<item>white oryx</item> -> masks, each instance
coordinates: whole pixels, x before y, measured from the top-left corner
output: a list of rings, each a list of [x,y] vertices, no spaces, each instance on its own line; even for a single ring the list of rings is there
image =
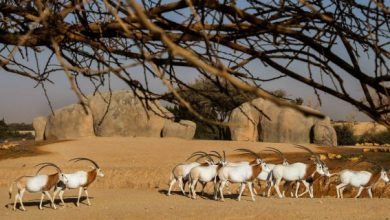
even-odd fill
[[[287,165],[277,165],[273,168],[272,172],[272,176],[274,183],[274,187],[279,197],[282,198],[283,196],[280,192],[279,186],[281,181],[284,180],[292,182],[297,182],[295,193],[295,197],[297,198],[309,192],[309,196],[312,198],[314,197],[313,192],[313,186],[312,184],[317,173],[320,176],[330,176],[329,170],[325,163],[322,162],[319,158],[319,156],[306,147],[297,145],[298,148],[303,149],[309,152],[315,159],[313,164],[307,164],[299,162]],[[299,186],[301,181],[306,189],[304,192],[298,195]],[[269,197],[271,188],[270,187],[268,191],[268,195]]]
[[[97,176],[101,177],[105,177],[101,169],[96,162],[88,158],[75,158],[68,160],[71,161],[77,162],[80,161],[87,161],[91,162],[94,166],[93,170],[87,171],[77,171],[73,173],[69,174],[64,174],[68,181],[65,183],[61,185],[57,185],[57,187],[53,195],[53,201],[58,193],[59,193],[59,195],[62,205],[65,205],[63,198],[63,194],[66,188],[67,189],[79,189],[79,191],[76,205],[79,207],[80,199],[83,189],[85,193],[88,205],[91,205],[89,198],[88,192],[87,190],[90,185],[91,184],[95,181]]]
[[[202,193],[207,183],[212,182],[214,183],[214,194],[216,194],[215,178],[217,175],[218,170],[226,164],[225,160],[221,160],[217,163],[215,163],[211,157],[212,156],[217,156],[215,155],[206,153],[200,157],[208,157],[208,159],[213,163],[209,164],[203,164],[192,169],[191,170],[189,174],[189,194],[190,198],[192,192],[192,198],[196,200],[196,194],[195,187],[199,181],[202,185]]]
[[[262,171],[257,178],[260,187],[260,181],[264,181],[267,182],[267,189],[271,189],[269,188],[273,187],[274,181],[272,181],[272,171],[276,165],[276,164],[267,163],[268,166],[270,170],[268,173],[266,170],[262,170]],[[281,165],[289,165],[289,163],[287,159],[280,150],[277,149],[272,147],[266,147],[266,151],[272,152],[279,156],[282,160],[283,161]],[[268,195],[267,195],[268,197],[270,196]],[[254,191],[256,192],[255,189]],[[284,192],[283,193],[284,195]]]
[[[251,154],[255,156],[255,160],[247,164],[242,164],[228,165],[221,167],[218,171],[218,182],[217,186],[221,197],[221,201],[224,201],[223,190],[225,186],[228,182],[235,183],[241,183],[239,194],[237,199],[240,200],[243,192],[245,188],[245,184],[247,184],[251,194],[253,202],[255,199],[252,186],[253,182],[261,172],[263,170],[267,170],[269,173],[269,168],[265,162],[261,158],[258,154],[248,149],[237,149],[237,151],[242,151]],[[215,194],[215,199],[217,199],[217,194]]]
[[[54,198],[50,197],[49,191],[56,186],[59,182],[67,183],[68,181],[67,177],[63,173],[61,169],[56,165],[52,163],[40,163],[35,166],[39,166],[43,165],[39,170],[43,169],[44,167],[51,166],[56,168],[57,173],[49,175],[43,175],[45,174],[40,175],[30,176],[22,176],[16,179],[11,185],[9,189],[9,198],[11,199],[12,195],[12,191],[13,185],[16,185],[18,191],[16,195],[15,194],[15,199],[13,209],[15,211],[18,198],[21,205],[21,209],[25,212],[25,208],[23,204],[23,196],[26,191],[32,193],[38,193],[38,192],[42,193],[40,201],[39,207],[42,211],[42,201],[46,195],[50,200],[52,208],[56,209],[54,202]]]
[[[200,156],[195,162],[184,164],[179,164],[174,167],[171,172],[169,184],[169,188],[167,194],[169,196],[171,195],[171,191],[174,184],[177,182],[179,183],[179,186],[184,196],[185,195],[186,195],[184,188],[189,179],[189,174],[192,168],[202,165],[200,164],[202,163],[196,162],[206,154],[208,154],[202,151],[197,151],[192,154],[187,160],[195,156]],[[202,164],[205,165],[212,165],[212,163],[210,160],[206,160],[206,162]]]
[[[358,198],[363,190],[363,189],[367,189],[370,198],[372,198],[372,188],[378,181],[382,180],[386,183],[389,183],[389,178],[385,169],[380,165],[374,162],[368,161],[364,161],[367,162],[372,163],[380,168],[380,170],[373,173],[366,171],[354,171],[347,169],[342,170],[341,172],[333,175],[339,174],[341,183],[336,186],[337,198],[343,198],[343,192],[345,188],[349,185],[359,188],[359,190],[355,198]]]

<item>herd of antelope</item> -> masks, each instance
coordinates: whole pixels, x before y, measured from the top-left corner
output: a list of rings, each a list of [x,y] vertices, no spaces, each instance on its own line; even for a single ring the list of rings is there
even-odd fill
[[[290,163],[288,161],[282,152],[275,148],[269,147],[265,150],[276,154],[284,161],[280,164],[271,164],[264,161],[259,154],[247,149],[240,148],[235,150],[241,152],[248,153],[254,157],[253,161],[246,161],[232,162],[226,160],[225,150],[222,154],[216,151],[212,151],[208,153],[201,151],[194,152],[187,160],[197,157],[194,163],[183,163],[176,166],[172,169],[167,196],[171,195],[172,188],[177,181],[181,191],[186,196],[185,186],[188,182],[188,196],[194,199],[197,197],[196,188],[198,181],[202,186],[202,194],[207,183],[212,182],[214,185],[214,199],[218,201],[218,193],[221,201],[224,201],[224,188],[230,183],[240,183],[237,200],[240,201],[243,192],[246,186],[248,186],[252,200],[255,201],[255,197],[256,191],[253,186],[255,181],[265,181],[267,184],[267,192],[266,196],[270,197],[272,188],[274,188],[279,198],[285,197],[285,193],[280,191],[281,181],[284,181],[284,188],[295,185],[295,190],[292,194],[293,197],[298,198],[308,193],[310,198],[314,198],[313,184],[318,178],[325,177],[329,180],[331,176],[339,176],[339,183],[336,187],[337,194],[337,198],[343,198],[343,190],[348,186],[359,188],[355,198],[359,197],[363,189],[367,189],[368,194],[372,199],[372,187],[382,179],[387,185],[389,181],[386,170],[376,162],[364,160],[380,168],[377,172],[361,171],[355,171],[347,169],[332,174],[328,167],[324,162],[320,160],[320,156],[304,146],[298,145],[295,147],[308,151],[313,159],[313,163],[304,163],[300,162]],[[299,194],[299,188],[301,183],[305,186],[305,191]],[[201,158],[205,158],[203,163],[198,162]]]
[[[47,196],[51,203],[51,208],[56,209],[56,206],[54,202],[57,194],[59,194],[61,205],[65,206],[65,203],[63,199],[63,194],[66,189],[79,189],[76,205],[79,207],[82,191],[84,191],[86,196],[87,204],[91,205],[89,198],[87,189],[95,180],[97,176],[102,177],[104,176],[103,172],[96,162],[88,158],[75,158],[68,160],[73,162],[84,161],[89,161],[94,165],[91,170],[87,171],[81,170],[71,173],[65,174],[56,164],[47,162],[37,164],[34,166],[39,168],[34,176],[22,176],[16,179],[11,185],[9,189],[9,198],[12,199],[12,190],[15,184],[17,190],[13,207],[13,210],[16,210],[16,206],[19,199],[21,210],[25,211],[25,208],[23,204],[23,196],[26,191],[32,193],[42,193],[39,205],[39,209],[43,210],[42,204],[44,197]],[[54,167],[57,171],[56,173],[49,175],[39,174],[40,171],[46,167]],[[54,189],[53,196],[51,196],[49,192]]]

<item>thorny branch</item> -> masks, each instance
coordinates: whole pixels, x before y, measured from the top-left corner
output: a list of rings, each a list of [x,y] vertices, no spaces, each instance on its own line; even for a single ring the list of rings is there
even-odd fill
[[[62,0],[52,1],[2,0],[0,4],[0,67],[5,72],[30,78],[43,86],[44,81],[51,83],[51,76],[58,71],[66,75],[81,102],[86,104],[77,80],[79,75],[89,79],[97,89],[106,83],[111,74],[122,80],[137,94],[142,94],[139,98],[149,101],[163,100],[184,106],[191,110],[191,105],[174,91],[189,88],[189,73],[213,81],[222,91],[226,91],[220,81],[225,80],[238,89],[255,94],[282,106],[290,106],[310,115],[322,116],[318,113],[277,98],[263,89],[262,85],[286,77],[303,83],[313,88],[318,99],[321,91],[349,103],[378,122],[390,128],[390,61],[390,15],[388,2],[377,0],[366,1],[334,0],[325,1],[305,0],[241,0],[177,0],[167,1],[145,0],[141,1],[127,0],[114,1],[110,0]],[[161,92],[150,86],[151,80],[162,80],[169,92]],[[26,64],[35,58],[35,65]],[[196,116],[207,121],[202,115]],[[273,71],[274,75],[266,74]]]

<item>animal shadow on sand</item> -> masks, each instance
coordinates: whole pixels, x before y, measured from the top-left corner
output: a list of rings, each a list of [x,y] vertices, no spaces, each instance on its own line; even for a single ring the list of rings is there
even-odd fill
[[[211,200],[214,200],[214,194],[212,193],[208,193],[204,192],[203,195],[199,193],[197,193],[197,197],[199,198]],[[232,199],[236,200],[238,195],[239,194],[224,194],[224,198],[227,199]],[[186,195],[184,196],[181,191],[171,191],[172,196],[173,195],[177,195],[185,197],[189,198],[188,197],[188,193],[186,190]],[[167,194],[168,190],[164,189],[161,189],[157,191],[160,192],[158,193],[165,195]],[[218,201],[219,199],[219,193],[218,195]]]
[[[34,206],[38,208],[40,201],[39,199],[35,199],[37,200],[23,201],[24,206],[27,207],[34,207]],[[68,198],[64,198],[64,201],[67,206],[69,203],[73,203],[75,207],[77,202],[77,197],[66,197]],[[44,200],[42,203],[42,207],[45,208],[51,208],[51,202],[48,200]],[[87,199],[85,198],[87,197],[84,196],[80,197],[80,206],[84,204],[87,205],[87,204],[83,202]],[[55,202],[55,203],[58,209],[58,207],[63,207],[63,206],[59,204],[61,203],[60,199],[56,199]],[[12,202],[5,205],[6,208],[12,208],[14,204],[14,202]],[[20,204],[18,201],[18,203],[16,206],[17,209],[20,209]],[[95,197],[89,197],[89,199],[93,199]]]

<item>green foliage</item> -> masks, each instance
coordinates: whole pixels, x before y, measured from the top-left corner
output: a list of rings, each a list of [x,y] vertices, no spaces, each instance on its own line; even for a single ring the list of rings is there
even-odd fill
[[[32,139],[33,137],[30,133],[22,134],[17,131],[22,130],[27,130],[27,129],[20,129],[23,128],[32,128],[32,126],[27,124],[21,123],[22,124],[15,123],[11,124],[12,126],[6,124],[4,117],[1,121],[0,119],[0,141],[8,139],[24,139],[22,138],[28,139]],[[32,130],[33,129],[29,129],[28,130]]]
[[[337,138],[338,145],[355,145],[357,142],[357,138],[354,136],[353,131],[352,125],[344,124],[342,125],[338,125],[334,126],[335,130],[336,130]]]
[[[368,132],[361,136],[359,138],[358,142],[361,143],[371,143],[386,144],[390,144],[390,132],[388,131],[384,131],[379,133],[372,132]]]
[[[222,123],[227,121],[233,109],[248,101],[249,101],[257,97],[253,93],[247,92],[239,91],[229,83],[225,81],[212,81],[208,79],[200,79],[189,85],[189,88],[182,89],[178,91],[183,98],[191,104],[192,108],[204,117],[211,120]],[[189,120],[194,121],[197,125],[195,136],[198,139],[215,139],[230,140],[230,131],[228,127],[210,124],[203,121],[194,116],[194,115],[185,108],[180,106],[175,106],[173,107],[167,107],[174,115],[176,120]],[[303,104],[303,99],[299,98],[292,100],[287,98],[287,93],[283,90],[276,90],[273,95],[293,102],[299,104]]]

